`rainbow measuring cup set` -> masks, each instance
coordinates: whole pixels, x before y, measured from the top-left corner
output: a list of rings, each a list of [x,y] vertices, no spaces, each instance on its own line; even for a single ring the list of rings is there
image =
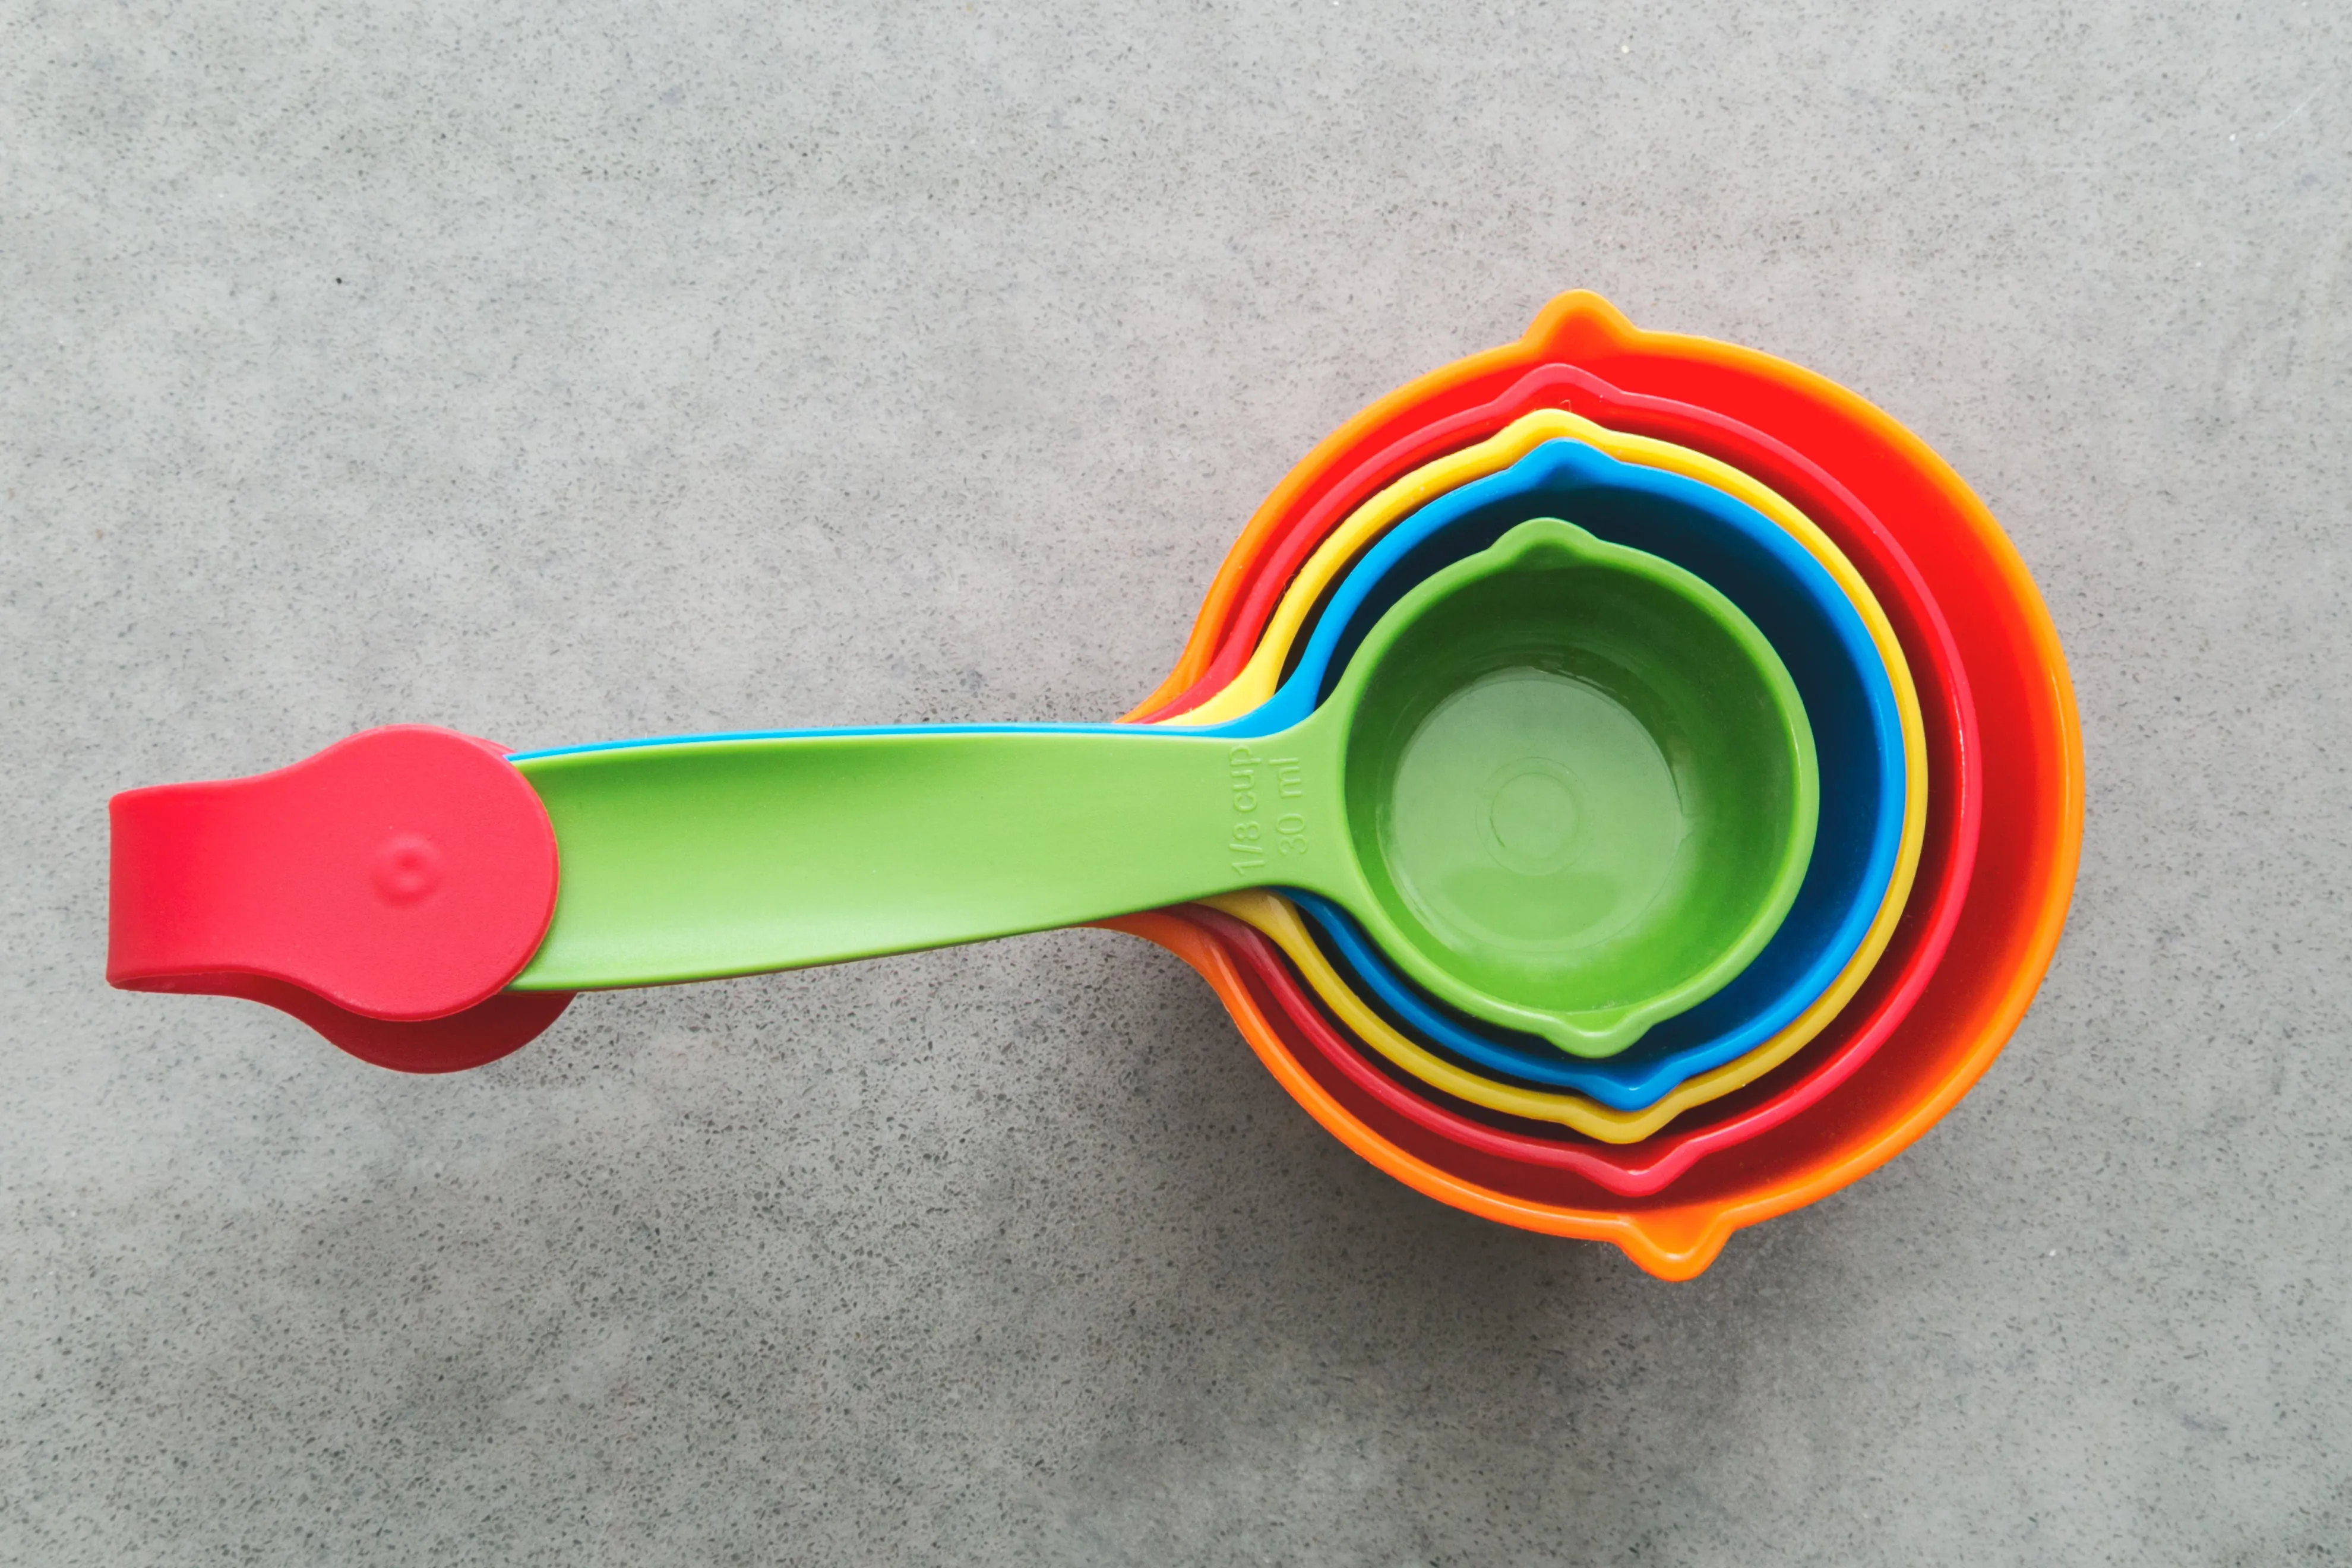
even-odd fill
[[[1967,1091],[2021,1019],[2054,950],[2077,868],[2083,807],[2081,742],[2063,657],[2043,604],[2000,527],[1952,470],[1892,418],[1825,379],[1750,349],[1635,328],[1594,294],[1556,299],[1518,342],[1444,366],[1373,404],[1321,443],[1276,487],[1233,546],[1168,680],[1118,723],[747,731],[518,752],[426,725],[376,729],[260,777],[131,790],[113,799],[109,980],[123,989],[236,995],[281,1008],[361,1058],[408,1072],[448,1072],[496,1060],[542,1033],[579,992],[754,973],[1090,922],[1155,942],[1201,973],[1282,1087],[1354,1152],[1424,1194],[1506,1225],[1612,1243],[1654,1275],[1685,1279],[1706,1268],[1732,1231],[1832,1193],[1899,1152]]]

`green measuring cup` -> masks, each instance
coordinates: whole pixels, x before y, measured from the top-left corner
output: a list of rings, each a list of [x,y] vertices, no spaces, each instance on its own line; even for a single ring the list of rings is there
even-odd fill
[[[1543,518],[1421,582],[1379,620],[1323,704],[1290,729],[1250,741],[1128,726],[822,732],[622,746],[519,760],[555,826],[562,876],[551,927],[515,988],[562,991],[668,983],[803,966],[1059,927],[1257,886],[1298,887],[1339,902],[1420,984],[1465,1012],[1590,1058],[1612,1054],[1727,984],[1769,939],[1797,893],[1816,833],[1817,778],[1812,735],[1793,682],[1764,637],[1728,600],[1688,571]]]

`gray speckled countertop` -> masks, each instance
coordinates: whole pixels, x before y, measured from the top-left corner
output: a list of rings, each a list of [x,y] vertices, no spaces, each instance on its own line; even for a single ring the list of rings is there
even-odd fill
[[[2352,1541],[2347,664],[2352,664],[2352,13],[2320,5],[1608,6],[1003,6],[69,5],[0,0],[0,1561],[48,1563],[1986,1563],[2336,1562]],[[1286,468],[1360,405],[1432,365],[1515,335],[1549,295],[1585,285],[1647,324],[1747,341],[1827,372],[1907,420],[1981,491],[2040,579],[2073,658],[2089,755],[2089,837],[2072,923],[2038,1006],[1978,1089],[1911,1152],[1822,1205],[1743,1234],[1699,1282],[1661,1285],[1603,1247],[1518,1235],[1421,1199],[1357,1161],[1283,1096],[1188,970],[1129,939],[1077,931],[790,976],[589,999],[511,1060],[443,1081],[374,1071],[251,1005],[104,989],[104,798],[129,784],[260,771],[377,721],[437,721],[520,745],[751,723],[1111,717],[1155,685],[1231,537]]]

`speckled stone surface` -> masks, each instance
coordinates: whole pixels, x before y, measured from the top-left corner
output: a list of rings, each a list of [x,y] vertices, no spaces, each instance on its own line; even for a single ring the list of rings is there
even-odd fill
[[[1510,6],[740,7],[0,4],[0,1561],[32,1563],[2255,1563],[2344,1560],[2352,1538],[2352,962],[2346,666],[2352,661],[2352,14],[2325,5]],[[751,723],[1111,717],[1157,682],[1229,540],[1288,464],[1362,403],[1433,364],[1515,335],[1549,294],[1586,285],[1645,323],[1747,341],[1826,371],[1907,420],[1981,490],[2042,581],[2074,662],[2091,766],[2087,852],[2071,927],[2038,1006],[1977,1091],[1914,1151],[1843,1194],[1738,1237],[1701,1281],[1663,1286],[1601,1247],[1517,1235],[1421,1199],[1363,1165],[1284,1098],[1188,970],[1127,938],[1071,932],[811,973],[591,999],[509,1062],[445,1081],[371,1070],[259,1007],[103,988],[104,797],[125,785],[264,770],[377,721],[436,721],[523,745]]]

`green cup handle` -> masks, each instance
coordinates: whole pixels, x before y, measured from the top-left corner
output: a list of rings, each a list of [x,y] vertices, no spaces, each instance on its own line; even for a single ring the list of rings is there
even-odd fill
[[[1276,737],[1244,742],[1163,731],[906,731],[668,743],[548,755],[517,763],[547,806],[562,866],[557,908],[542,945],[513,985],[525,990],[571,990],[682,982],[837,962],[1082,923],[1256,885],[1302,885],[1340,893],[1349,888],[1331,726],[1313,719]]]

